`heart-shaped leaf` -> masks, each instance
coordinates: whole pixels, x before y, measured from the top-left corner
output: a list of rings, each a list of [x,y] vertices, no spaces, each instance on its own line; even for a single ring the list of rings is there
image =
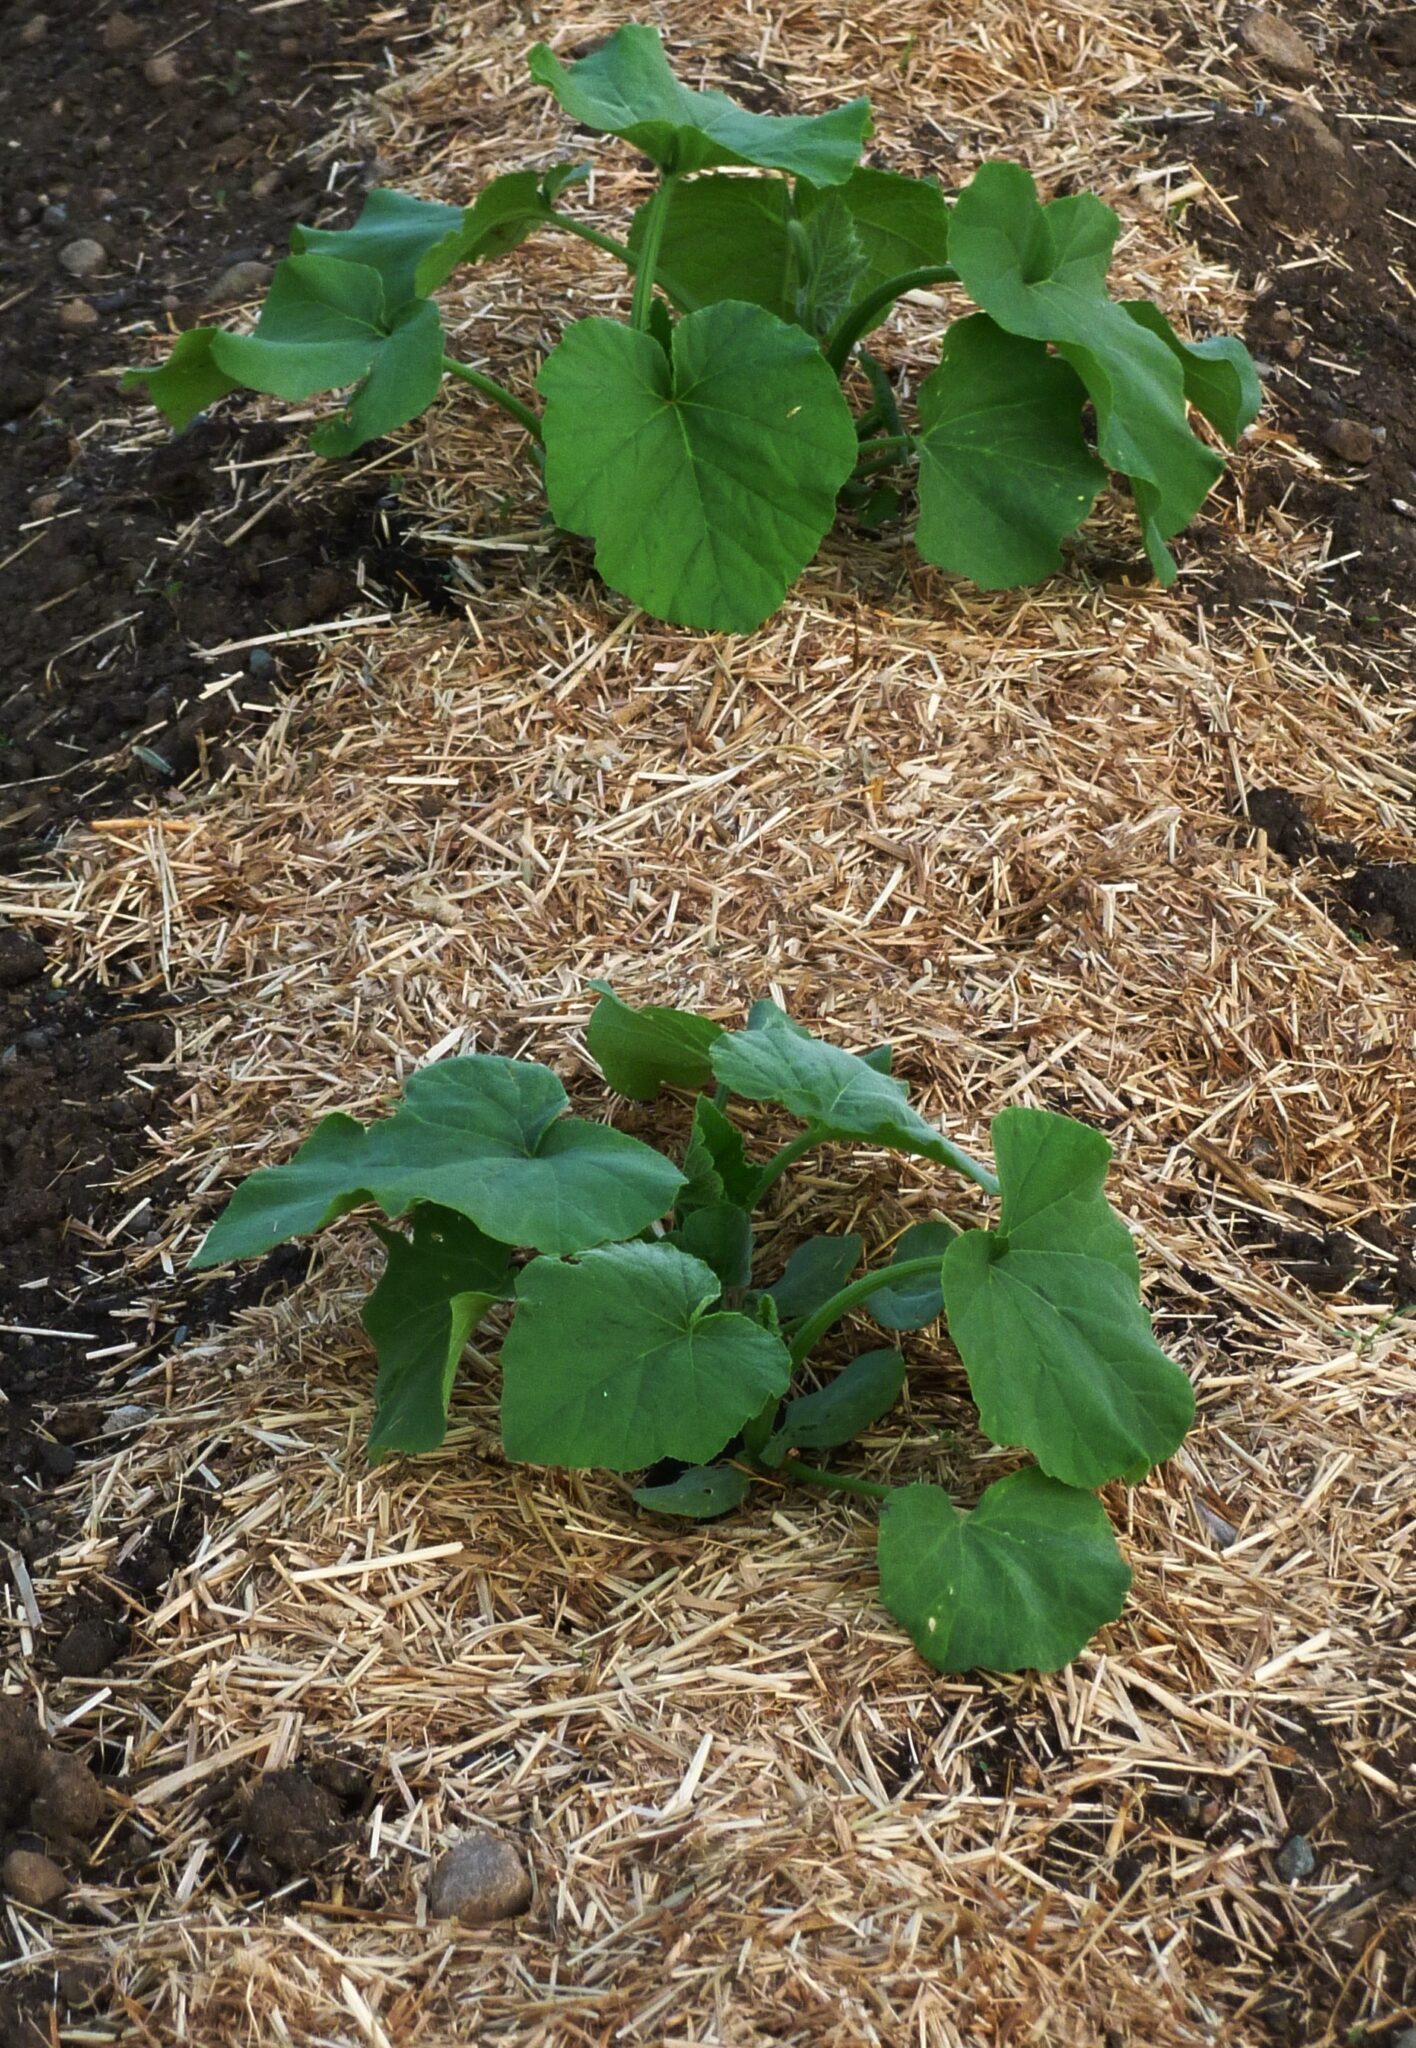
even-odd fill
[[[847,1284],[861,1257],[864,1242],[855,1232],[838,1235],[819,1235],[805,1241],[793,1251],[780,1278],[767,1291],[773,1299],[783,1324],[800,1321],[816,1312]]]
[[[750,1490],[751,1480],[746,1472],[734,1466],[710,1465],[689,1468],[671,1482],[634,1489],[631,1497],[639,1505],[656,1513],[706,1521],[739,1507]]]
[[[373,1201],[391,1218],[424,1201],[454,1210],[505,1242],[565,1253],[641,1231],[671,1208],[682,1177],[669,1160],[627,1134],[564,1114],[568,1102],[558,1077],[538,1064],[484,1054],[438,1062],[411,1077],[396,1113],[369,1128],[342,1114],[326,1118],[287,1165],[258,1170],[240,1184],[192,1261],[197,1268],[260,1254],[289,1237],[315,1231],[362,1202]]]
[[[1197,343],[1184,341],[1158,307],[1149,301],[1122,301],[1122,310],[1145,329],[1159,337],[1180,362],[1186,398],[1232,446],[1260,412],[1264,397],[1254,360],[1238,336],[1214,336]]]
[[[707,1095],[701,1095],[695,1100],[693,1124],[683,1163],[685,1183],[676,1200],[676,1214],[681,1218],[697,1209],[726,1203],[750,1210],[756,1197],[762,1171],[746,1158],[742,1134]]]
[[[856,441],[849,408],[830,368],[808,334],[756,307],[729,301],[685,316],[673,329],[671,361],[653,336],[597,316],[572,324],[540,370],[548,498],[560,526],[595,538],[597,567],[608,583],[658,618],[706,630],[749,631],[775,610],[833,522],[836,493],[855,463]]]
[[[368,193],[356,222],[349,228],[333,230],[297,225],[290,232],[293,253],[319,255],[372,268],[381,277],[385,310],[395,312],[416,297],[426,297],[430,286],[417,283],[419,267],[427,253],[461,227],[465,209],[378,187]]]
[[[198,328],[183,336],[167,363],[155,370],[127,372],[124,389],[142,385],[172,424],[180,428],[215,398],[242,386],[292,400],[358,384],[343,417],[317,431],[313,441],[322,454],[339,455],[416,417],[436,396],[442,376],[442,329],[432,302],[413,302],[389,315],[385,309],[383,281],[375,268],[325,255],[295,255],[279,265],[252,334]]]
[[[1137,1290],[1137,1263],[1129,1235],[1100,1192],[1111,1149],[1101,1134],[1049,1112],[1010,1108],[994,1120],[991,1130],[1004,1199],[998,1231],[968,1231],[950,1243],[943,1260],[943,1287],[950,1334],[963,1360],[985,1433],[996,1443],[1029,1447],[1046,1474],[1086,1489],[1164,1459],[1176,1449],[1194,1417],[1194,1397],[1188,1378],[1157,1346]]]
[[[991,1484],[971,1513],[961,1513],[941,1489],[920,1483],[893,1492],[882,1510],[878,1554],[882,1598],[889,1611],[905,1626],[922,1656],[940,1671],[1059,1669],[1074,1657],[1094,1633],[1121,1613],[1131,1578],[1104,1510],[1094,1495],[1062,1485],[1030,1467]]]
[[[507,1454],[515,1460],[579,1468],[642,1469],[665,1456],[704,1464],[773,1396],[786,1391],[791,1365],[783,1342],[745,1314],[708,1311],[721,1292],[717,1277],[704,1262],[660,1245],[627,1242],[588,1252],[572,1263],[539,1257],[524,1268],[517,1285],[517,1309],[503,1346],[502,1428]]]
[[[772,1468],[778,1467],[792,1450],[817,1450],[834,1448],[853,1440],[890,1410],[898,1399],[905,1380],[905,1362],[898,1350],[880,1349],[860,1355],[833,1377],[824,1388],[786,1403],[779,1426],[762,1451],[762,1462]]]
[[[713,1077],[707,1053],[723,1028],[711,1019],[678,1009],[653,1005],[632,1008],[621,1001],[604,982],[591,983],[601,994],[587,1027],[586,1045],[609,1086],[620,1094],[639,1100],[652,1100],[666,1086],[695,1090],[712,1086]]]
[[[999,325],[1014,334],[1054,344],[1079,375],[1095,405],[1099,453],[1108,466],[1130,478],[1151,563],[1163,584],[1173,581],[1176,567],[1163,541],[1187,523],[1222,471],[1222,462],[1187,426],[1183,365],[1167,343],[1107,296],[1105,281],[1118,228],[1116,214],[1090,194],[1039,203],[1032,177],[1018,165],[992,164],[983,166],[956,202],[950,226],[951,259],[970,294]]]
[[[567,68],[546,44],[535,45],[528,60],[532,78],[550,90],[572,120],[628,141],[669,174],[691,172],[722,165],[755,166],[798,173],[826,186],[847,179],[871,130],[869,102],[862,98],[818,116],[768,116],[748,112],[719,91],[697,92],[682,85],[671,72],[657,29],[630,23]]]
[[[511,1247],[492,1240],[461,1215],[427,1203],[414,1209],[411,1236],[374,1226],[388,1256],[384,1272],[365,1304],[361,1321],[375,1348],[379,1368],[368,1451],[372,1460],[392,1451],[415,1454],[435,1449],[446,1435],[447,1410],[457,1366],[471,1332],[495,1301],[511,1295]]]
[[[886,1329],[908,1331],[923,1328],[943,1315],[942,1268],[944,1252],[959,1233],[946,1221],[930,1219],[907,1227],[895,1245],[891,1263],[896,1264],[923,1257],[938,1256],[939,1274],[898,1281],[873,1291],[866,1305],[870,1315]]]
[[[458,265],[495,259],[509,253],[540,225],[554,221],[561,193],[589,176],[589,165],[563,162],[544,171],[526,170],[509,172],[492,180],[469,207],[460,210],[441,236],[421,253],[414,277],[414,289],[422,297],[437,289]]]
[[[795,261],[788,229],[791,207],[789,188],[781,178],[710,175],[676,184],[668,195],[655,277],[676,306],[688,312],[729,299],[756,304],[784,320],[795,319]],[[637,254],[642,244],[651,201],[636,212],[629,233],[629,247]]]
[[[775,1102],[809,1123],[825,1139],[856,1139],[953,1165],[957,1155],[949,1142],[910,1107],[904,1085],[859,1056],[815,1038],[787,1020],[724,1035],[712,1048],[711,1061],[718,1080],[745,1099]]]
[[[1086,444],[1082,429],[1083,385],[1069,365],[1048,353],[1045,344],[1006,333],[984,314],[954,323],[944,341],[940,363],[920,387],[918,548],[925,558],[990,590],[1042,580],[1063,565],[1059,542],[1082,522],[1107,478]]]

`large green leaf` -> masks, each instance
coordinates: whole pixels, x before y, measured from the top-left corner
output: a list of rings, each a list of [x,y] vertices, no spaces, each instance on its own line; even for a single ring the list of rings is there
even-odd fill
[[[700,1520],[712,1519],[738,1507],[747,1496],[751,1483],[748,1473],[735,1466],[711,1465],[688,1468],[672,1481],[633,1489],[632,1498],[637,1504],[656,1513]]]
[[[708,1311],[720,1292],[718,1278],[702,1261],[661,1245],[628,1243],[587,1252],[573,1263],[540,1257],[524,1268],[517,1285],[517,1309],[502,1349],[503,1374],[502,1425],[506,1453],[515,1460],[581,1468],[640,1469],[667,1455],[695,1465],[710,1460],[790,1379],[790,1361],[781,1340],[741,1313]]]
[[[181,338],[168,362],[154,371],[129,371],[123,388],[143,385],[173,426],[181,427],[214,398],[242,386],[294,401],[357,383],[344,416],[316,432],[313,441],[322,454],[339,455],[416,417],[436,395],[442,376],[442,330],[432,302],[412,302],[387,315],[381,273],[369,266],[322,254],[296,255],[279,264],[252,334],[198,328]]]
[[[1094,1495],[1061,1484],[1028,1467],[992,1484],[971,1513],[961,1513],[941,1489],[915,1484],[894,1492],[883,1506],[877,1560],[884,1605],[906,1628],[923,1657],[941,1671],[1059,1669],[1077,1654],[1096,1630],[1120,1615],[1131,1578],[1104,1510]]]
[[[785,320],[795,319],[795,262],[788,230],[791,194],[782,178],[710,175],[676,184],[668,196],[656,278],[676,305],[687,312],[728,299],[757,305]],[[651,200],[635,212],[628,245],[637,253],[642,243]]]
[[[1137,1261],[1128,1233],[1100,1191],[1111,1149],[1100,1134],[1060,1116],[1015,1107],[999,1114],[991,1128],[1004,1199],[998,1231],[968,1231],[954,1240],[943,1257],[943,1285],[949,1330],[965,1365],[984,1431],[994,1442],[1030,1448],[1045,1472],[1075,1487],[1092,1487],[1170,1456],[1193,1420],[1194,1398],[1188,1378],[1156,1345],[1137,1287]]]
[[[768,1289],[783,1323],[799,1322],[817,1311],[847,1284],[861,1257],[864,1242],[857,1233],[819,1235],[806,1240],[793,1251],[781,1276]]]
[[[447,1409],[457,1366],[470,1333],[494,1302],[511,1294],[511,1247],[492,1240],[460,1214],[428,1204],[414,1209],[411,1236],[374,1226],[387,1254],[385,1271],[364,1305],[362,1321],[375,1349],[379,1367],[368,1452],[372,1459],[392,1451],[414,1454],[437,1448],[446,1434]]]
[[[856,441],[851,414],[835,377],[809,335],[754,306],[729,301],[686,315],[673,329],[671,360],[653,336],[596,316],[572,324],[540,370],[548,499],[558,524],[596,540],[596,564],[608,583],[658,618],[707,630],[750,631],[775,610],[833,522],[837,491],[855,465]]]
[[[442,236],[422,253],[414,276],[414,288],[421,296],[436,290],[459,264],[496,259],[514,249],[539,225],[555,219],[560,193],[589,175],[589,165],[566,162],[543,171],[529,170],[508,172],[492,180],[469,207],[461,210]]]
[[[952,1165],[956,1154],[948,1142],[909,1105],[906,1087],[859,1056],[815,1038],[787,1019],[723,1036],[712,1048],[711,1061],[718,1080],[744,1099],[775,1102],[810,1124],[823,1139],[856,1139]]]
[[[905,1362],[899,1351],[880,1348],[856,1357],[820,1390],[787,1402],[778,1427],[762,1450],[762,1462],[777,1468],[791,1451],[829,1449],[850,1442],[886,1413],[896,1403],[905,1381]]]
[[[1182,339],[1159,308],[1149,301],[1122,301],[1122,310],[1145,329],[1159,337],[1180,362],[1186,398],[1232,446],[1262,410],[1262,388],[1252,356],[1238,336],[1213,336],[1195,344]]]
[[[693,1124],[683,1163],[685,1183],[675,1201],[676,1212],[681,1218],[696,1209],[727,1204],[750,1209],[755,1202],[762,1171],[747,1159],[742,1134],[706,1094],[695,1100]]]
[[[418,1202],[433,1202],[467,1217],[497,1241],[563,1253],[639,1232],[670,1209],[683,1177],[671,1163],[642,1142],[602,1125],[564,1115],[568,1100],[556,1075],[535,1063],[484,1054],[439,1062],[413,1075],[395,1114],[369,1127],[338,1114],[325,1119],[287,1165],[258,1170],[241,1183],[194,1257],[198,1268],[258,1254],[287,1238],[316,1230],[363,1201],[372,1201],[394,1218]]]
[[[919,179],[883,169],[860,166],[836,192],[850,214],[865,265],[854,282],[852,297],[858,301],[892,280],[921,267],[942,267],[948,263],[949,212],[938,185],[932,179]],[[794,189],[798,216],[809,222],[813,212],[828,197],[801,180]],[[881,306],[877,320],[888,318],[889,306]]]
[[[1087,446],[1082,429],[1083,385],[1068,364],[1048,353],[1046,344],[1007,333],[982,313],[955,323],[946,336],[939,365],[920,386],[918,548],[925,558],[990,590],[1039,581],[1063,566],[1059,542],[1085,518],[1107,476]]]
[[[1119,224],[1114,212],[1091,194],[1039,202],[1032,176],[1018,165],[990,164],[982,167],[956,202],[950,228],[950,258],[972,297],[1008,332],[1055,345],[1084,382],[1096,410],[1098,450],[1107,465],[1129,477],[1151,561],[1161,582],[1173,582],[1176,567],[1163,541],[1186,525],[1223,469],[1222,460],[1188,428],[1182,363],[1166,342],[1108,297],[1105,280]]]
[[[290,236],[292,252],[325,256],[375,269],[382,281],[385,308],[392,313],[416,297],[426,296],[429,286],[417,284],[419,267],[426,254],[463,225],[464,209],[385,188],[370,190],[356,222],[349,228],[334,230],[295,225]]]
[[[605,983],[593,982],[601,996],[587,1026],[586,1045],[609,1086],[618,1093],[639,1100],[652,1100],[666,1086],[695,1091],[712,1085],[713,1077],[707,1051],[722,1032],[722,1027],[709,1018],[675,1008],[652,1005],[630,1008]]]
[[[940,1263],[937,1275],[902,1280],[875,1290],[866,1304],[867,1312],[886,1329],[908,1331],[923,1328],[943,1315],[942,1270],[943,1255],[958,1232],[946,1221],[930,1219],[908,1226],[896,1243],[891,1265],[936,1254]]]
[[[528,59],[532,77],[549,89],[572,120],[630,142],[668,173],[692,172],[723,165],[752,166],[798,173],[826,186],[849,177],[871,128],[869,102],[861,98],[818,116],[768,116],[748,112],[718,91],[696,92],[682,85],[671,72],[656,28],[632,24],[621,27],[608,40],[566,68],[545,43],[534,46]]]

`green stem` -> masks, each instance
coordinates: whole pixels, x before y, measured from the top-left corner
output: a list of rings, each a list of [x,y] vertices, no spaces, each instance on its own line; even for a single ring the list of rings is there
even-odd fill
[[[777,1475],[792,1482],[822,1487],[877,1500],[887,1499],[896,1489],[886,1485],[832,1472],[806,1465],[793,1456],[785,1462]]]
[[[675,174],[666,174],[646,208],[643,233],[636,266],[630,323],[635,330],[647,330],[653,299],[656,270],[676,178]]]
[[[753,1199],[754,1206],[797,1159],[821,1142],[820,1137],[809,1127],[784,1146],[763,1166]]]
[[[939,283],[956,281],[957,273],[950,266],[927,266],[898,275],[887,281],[850,308],[840,317],[825,346],[826,359],[838,375],[842,373],[854,347],[871,328],[877,315],[906,293]]]
[[[899,435],[877,436],[861,444],[861,452],[853,472],[857,476],[867,474],[883,466],[893,466],[899,457],[914,448],[914,436],[905,433]]]
[[[542,441],[541,421],[532,409],[496,380],[444,354],[442,361],[443,370],[471,386],[518,421],[538,444]]]
[[[551,212],[546,225],[553,226],[573,235],[602,250],[615,256],[631,270],[637,268],[637,254],[624,243],[571,216],[558,212]]]
[[[861,348],[860,365],[869,380],[875,400],[875,407],[891,435],[904,435],[905,431],[893,390],[884,367],[868,349]]]
[[[902,1261],[875,1269],[843,1288],[803,1323],[790,1347],[790,1355],[793,1366],[800,1364],[824,1335],[844,1316],[884,1286],[938,1274],[941,1266],[941,1255],[935,1254]]]

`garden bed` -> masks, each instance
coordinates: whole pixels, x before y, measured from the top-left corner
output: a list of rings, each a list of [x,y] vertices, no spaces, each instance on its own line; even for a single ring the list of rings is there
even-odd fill
[[[3,1321],[64,1330],[6,1353],[9,1436],[7,1670],[113,1794],[112,1825],[69,1861],[79,1885],[61,1919],[16,1911],[6,1995],[73,2040],[622,2040],[1311,2042],[1398,2036],[1416,1996],[1409,1649],[1413,972],[1399,876],[1411,853],[1409,534],[1401,322],[1384,323],[1383,255],[1400,270],[1411,77],[1357,9],[1302,14],[1317,76],[1285,83],[1208,20],[1106,18],[1066,3],[1044,17],[998,5],[919,32],[840,9],[780,37],[756,17],[663,11],[671,46],[759,106],[869,94],[898,164],[958,181],[983,155],[1023,154],[1046,187],[1094,185],[1123,213],[1122,271],[1197,333],[1248,323],[1272,403],[1164,593],[1143,581],[1126,506],[1105,508],[1068,580],[989,599],[911,561],[895,538],[835,543],[767,628],[727,641],[654,625],[605,595],[579,550],[550,543],[514,429],[453,399],[335,489],[240,410],[170,454],[147,413],[62,391],[21,417],[27,491],[65,491],[16,569],[65,559],[64,510],[108,513],[144,560],[178,540],[189,598],[96,558],[36,627],[33,753],[12,817],[7,1047],[0,1105],[46,1100],[26,1184],[46,1194],[10,1222]],[[1111,1136],[1161,1335],[1196,1376],[1202,1423],[1178,1458],[1125,1501],[1134,1606],[1069,1672],[1041,1681],[938,1678],[873,1604],[853,1511],[797,1497],[702,1530],[646,1521],[616,1482],[506,1466],[498,1450],[493,1372],[473,1352],[442,1453],[365,1472],[370,1365],[354,1319],[365,1257],[353,1233],[231,1283],[176,1279],[224,1188],[334,1107],[366,1112],[433,1050],[533,1051],[602,1114],[577,1038],[599,973],[628,995],[731,1012],[765,992],[862,1049],[889,1038],[922,1103],[978,1146],[990,1114],[1014,1099],[1072,1111]],[[192,236],[173,291],[259,243],[259,261],[338,159],[444,198],[565,139],[557,115],[523,81],[524,29],[477,5],[457,10],[413,83],[345,121],[334,156],[309,125],[311,179]],[[471,278],[447,306],[460,349],[521,387],[566,304],[620,289],[592,251],[539,245]],[[535,1877],[530,1915],[470,1941],[429,1920],[420,1888],[436,1849],[470,1824],[501,1827]],[[946,1345],[920,1338],[897,1477],[944,1476],[970,1499],[993,1473]],[[1296,89],[1342,138],[1350,211],[1265,199],[1252,125]],[[830,1152],[817,1185],[881,1236],[931,1208],[932,1174]],[[280,12],[240,18],[209,64],[281,100]],[[141,345],[142,297],[62,343],[79,378]],[[945,313],[917,299],[890,347],[913,378]],[[1387,430],[1369,464],[1340,463],[1326,431],[1336,417]],[[619,1108],[622,1126],[669,1136],[675,1112]],[[595,205],[636,192],[636,172],[605,164]],[[377,524],[397,476],[403,555]],[[572,8],[567,46],[614,25]],[[140,605],[108,642],[62,651]],[[411,583],[452,610],[400,609]]]

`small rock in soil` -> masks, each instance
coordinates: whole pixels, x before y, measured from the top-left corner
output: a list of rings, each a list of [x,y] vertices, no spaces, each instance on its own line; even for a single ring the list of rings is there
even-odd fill
[[[31,982],[43,972],[46,958],[43,948],[11,926],[0,924],[0,988],[15,988]]]
[[[1286,78],[1309,79],[1318,75],[1317,57],[1311,47],[1291,24],[1266,8],[1254,8],[1240,25],[1239,36],[1246,49],[1262,63]]]
[[[58,1903],[70,1890],[69,1881],[62,1869],[47,1856],[28,1850],[14,1850],[7,1855],[3,1867],[3,1884],[5,1892],[19,1904],[38,1909],[46,1909]]]
[[[108,1815],[108,1802],[99,1780],[80,1758],[57,1752],[42,1766],[40,1788],[30,1807],[30,1825],[52,1842],[61,1843],[90,1840],[99,1831]]]
[[[62,1480],[72,1476],[77,1464],[77,1454],[69,1445],[40,1440],[36,1447],[37,1461],[43,1472],[49,1477]]]
[[[1295,100],[1286,103],[1282,110],[1284,121],[1292,128],[1297,129],[1304,141],[1312,146],[1319,156],[1328,160],[1335,168],[1347,165],[1347,152],[1344,144],[1315,108],[1305,101]]]
[[[100,317],[94,306],[84,299],[74,299],[63,302],[59,310],[60,325],[73,332],[88,330],[97,325]]]
[[[121,11],[114,11],[107,16],[100,32],[100,39],[105,49],[111,52],[118,53],[135,48],[143,40],[143,32],[137,21]]]
[[[36,13],[24,25],[19,34],[21,44],[31,46],[41,42],[47,33],[49,25],[49,17],[43,13]]]
[[[1322,434],[1323,445],[1343,462],[1355,465],[1364,465],[1373,461],[1378,445],[1373,431],[1361,421],[1339,418],[1328,423]]]
[[[512,1844],[490,1831],[478,1829],[466,1835],[437,1860],[428,1883],[428,1912],[437,1919],[454,1919],[464,1926],[480,1927],[525,1913],[533,1895],[530,1878]]]
[[[66,1677],[94,1677],[105,1671],[121,1653],[127,1642],[127,1631],[121,1624],[94,1617],[76,1622],[62,1637],[55,1651],[54,1664],[59,1673]]]
[[[25,1703],[12,1695],[0,1696],[0,1828],[14,1827],[24,1820],[38,1786],[45,1745],[35,1719]]]
[[[1280,1877],[1289,1883],[1295,1883],[1311,1875],[1316,1868],[1316,1857],[1307,1839],[1301,1835],[1295,1835],[1284,1844],[1275,1858],[1275,1867]]]
[[[181,74],[179,65],[175,56],[168,51],[148,59],[144,66],[144,75],[150,85],[158,89],[168,89],[180,83]]]
[[[226,269],[212,288],[208,303],[212,305],[221,305],[253,297],[266,288],[272,276],[272,266],[259,261],[236,261]]]
[[[79,278],[86,278],[95,274],[103,269],[107,260],[106,252],[102,244],[92,237],[80,237],[67,244],[59,251],[58,262],[70,274]]]

